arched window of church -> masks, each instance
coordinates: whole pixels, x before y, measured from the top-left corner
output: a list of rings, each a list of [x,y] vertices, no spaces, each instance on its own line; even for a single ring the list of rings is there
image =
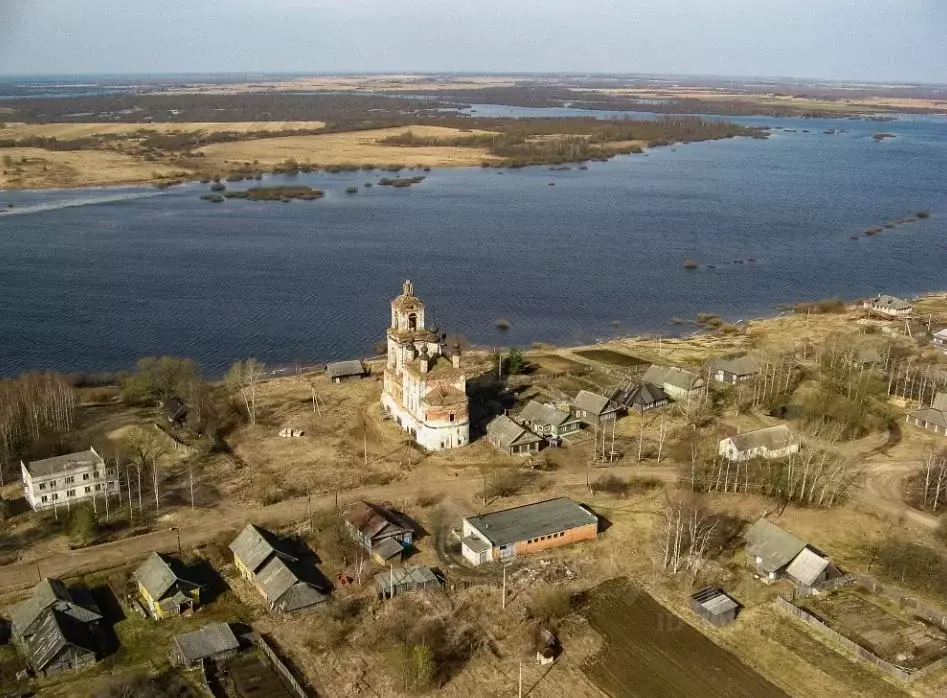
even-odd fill
[[[454,422],[455,420],[455,415],[454,413],[450,413],[449,416],[449,420],[450,422]]]
[[[408,317],[408,330],[413,331],[417,330],[417,314],[411,313]]]

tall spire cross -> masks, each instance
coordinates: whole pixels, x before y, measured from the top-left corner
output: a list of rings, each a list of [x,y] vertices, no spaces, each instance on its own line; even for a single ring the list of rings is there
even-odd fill
[[[403,287],[403,295],[408,296],[413,296],[413,283],[409,280],[405,280]]]

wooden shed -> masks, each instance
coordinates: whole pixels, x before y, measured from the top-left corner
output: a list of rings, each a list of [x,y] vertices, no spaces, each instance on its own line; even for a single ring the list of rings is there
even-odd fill
[[[705,587],[691,596],[690,604],[693,611],[715,626],[719,627],[727,625],[735,620],[741,607],[735,600],[718,587]]]
[[[374,578],[378,594],[381,598],[389,598],[412,590],[423,589],[436,589],[442,587],[442,582],[431,569],[425,566],[413,566],[402,568],[391,568],[389,571],[377,574]]]

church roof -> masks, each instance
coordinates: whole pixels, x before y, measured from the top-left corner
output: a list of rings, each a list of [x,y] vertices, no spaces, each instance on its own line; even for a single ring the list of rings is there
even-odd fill
[[[402,294],[396,297],[393,302],[393,306],[406,310],[413,309],[419,309],[423,307],[422,301],[414,295],[414,289],[413,284],[410,280],[406,280],[403,286],[403,290]]]

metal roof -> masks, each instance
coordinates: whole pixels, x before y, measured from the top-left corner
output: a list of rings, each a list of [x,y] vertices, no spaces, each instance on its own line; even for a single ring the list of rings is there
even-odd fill
[[[78,469],[84,469],[95,465],[104,466],[104,460],[91,448],[87,450],[53,457],[27,463],[26,468],[30,475],[34,477],[42,477],[65,474]]]
[[[154,600],[159,600],[178,584],[191,588],[202,586],[181,576],[183,566],[180,561],[172,557],[153,552],[147,559],[134,573],[136,579]]]
[[[947,412],[947,392],[938,392],[933,399],[932,404],[932,409]]]
[[[668,367],[656,365],[651,365],[642,378],[643,382],[650,382],[661,386],[670,385],[682,390],[690,391],[702,386],[704,382],[702,378],[698,375],[677,367]]]
[[[872,301],[872,305],[894,310],[911,310],[912,306],[902,299],[888,295],[882,295],[875,297]]]
[[[328,364],[326,370],[330,379],[354,376],[359,376],[364,374],[365,370],[364,366],[360,360],[347,360]]]
[[[371,553],[377,556],[383,560],[387,560],[404,553],[404,547],[398,541],[390,537],[384,539],[380,542],[372,547]]]
[[[572,529],[598,522],[597,517],[582,506],[565,497],[560,497],[514,508],[467,518],[466,521],[496,547]]]
[[[441,582],[429,567],[423,566],[411,566],[413,567],[395,568],[375,575],[374,579],[376,586],[380,592],[388,593],[393,581],[394,587],[405,586],[422,586],[434,584],[439,586]]]
[[[575,419],[572,415],[551,405],[532,400],[531,399],[517,417],[524,422],[530,422],[535,424],[555,426],[558,427],[571,420]]]
[[[911,417],[919,420],[922,422],[947,429],[947,411],[930,408],[923,408],[921,409],[912,411],[907,413]]]
[[[213,657],[221,653],[237,650],[240,644],[228,623],[217,623],[205,626],[198,630],[175,636],[174,643],[181,656],[189,663],[200,659]]]
[[[573,401],[574,409],[591,413],[599,416],[607,412],[617,410],[618,406],[611,402],[608,398],[593,392],[585,390],[581,390],[577,395]]]
[[[691,598],[704,608],[714,615],[719,615],[733,610],[739,607],[739,604],[722,590],[715,587],[706,587],[693,594]]]
[[[279,550],[274,543],[275,536],[268,531],[249,523],[229,546],[235,557],[240,559],[243,564],[252,572],[256,572],[270,556],[275,554],[288,559],[296,559],[291,556]]]
[[[791,577],[801,583],[807,585],[813,584],[827,567],[831,564],[829,559],[819,555],[808,548],[804,548],[793,560],[786,569],[786,573]]]
[[[787,566],[807,545],[798,538],[765,519],[760,519],[753,524],[743,536],[747,543],[747,551],[755,557],[760,558],[759,567],[767,572],[775,572]]]
[[[498,415],[487,425],[486,430],[491,439],[496,439],[497,445],[501,448],[507,449],[517,444],[538,442],[543,440],[506,415]]]
[[[750,431],[728,437],[737,449],[741,452],[763,447],[769,450],[781,449],[796,442],[796,437],[786,424],[782,424]]]
[[[311,606],[326,600],[325,596],[310,584],[300,579],[280,557],[275,557],[254,576],[256,581],[262,590],[268,602],[274,605],[284,612],[290,612]]]
[[[343,519],[370,540],[382,537],[388,537],[404,533],[412,533],[413,529],[403,524],[398,516],[385,505],[376,505],[361,499],[346,510]]]
[[[711,370],[715,372],[719,370],[738,376],[751,376],[759,373],[760,369],[759,363],[753,358],[745,355],[743,356],[728,358],[716,358],[709,361],[708,365]]]
[[[92,654],[96,652],[96,644],[88,624],[54,608],[50,608],[44,611],[34,632],[24,641],[30,663],[34,670],[41,671],[55,659],[67,646],[71,645]]]

